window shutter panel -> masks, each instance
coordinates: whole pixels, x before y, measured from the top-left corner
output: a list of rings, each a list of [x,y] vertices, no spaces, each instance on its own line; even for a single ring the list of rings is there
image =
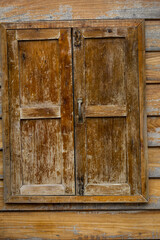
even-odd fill
[[[15,198],[14,202],[19,201],[17,197],[27,195],[32,196],[37,195],[41,196],[50,195],[75,195],[74,166],[73,125],[73,108],[72,85],[71,45],[71,29],[35,29],[33,30],[11,30],[7,32],[8,52],[9,93],[9,112],[10,144],[11,178],[10,187],[7,198],[12,195]]]
[[[92,28],[75,28],[73,32],[74,56],[74,71],[75,92],[76,130],[76,155],[77,177],[77,195],[92,196],[106,196],[104,202],[131,202],[146,201],[147,196],[146,183],[145,177],[147,176],[145,162],[147,157],[146,153],[147,149],[145,130],[146,132],[146,117],[144,107],[144,76],[143,78],[144,64],[143,60],[144,54],[144,44],[143,25],[137,27],[114,27]],[[77,101],[82,100],[79,105],[82,109],[82,116],[80,118]]]
[[[145,105],[145,70],[144,24],[142,20],[113,21],[104,20],[100,21],[94,20],[92,21],[78,21],[11,24],[1,25],[1,36],[3,92],[2,100],[3,104],[2,114],[3,130],[5,193],[5,202],[10,203],[139,203],[147,202],[148,197],[147,146],[147,133]]]

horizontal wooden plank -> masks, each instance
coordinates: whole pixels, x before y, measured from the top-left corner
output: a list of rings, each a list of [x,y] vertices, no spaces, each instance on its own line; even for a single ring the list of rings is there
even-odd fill
[[[156,211],[130,211],[128,212],[60,212],[44,212],[46,213],[38,212],[22,212],[24,213],[16,212],[12,212],[0,213],[0,220],[1,224],[0,231],[0,236],[4,239],[31,239],[29,240],[38,239],[69,239],[67,240],[74,239],[116,239],[160,239],[160,211],[154,212]]]
[[[147,201],[142,195],[118,196],[65,196],[65,198],[62,196],[22,196],[18,195],[16,196],[11,196],[8,200],[7,198],[7,203],[53,203],[51,204],[56,203],[134,203],[146,203]]]
[[[122,116],[122,117],[127,115],[126,110],[126,106],[106,105],[94,105],[96,106],[89,105],[91,106],[87,106],[85,112],[85,116],[88,117],[111,117]]]
[[[149,177],[152,178],[160,178],[160,148],[158,147],[154,148],[148,148],[148,159],[149,173]]]
[[[153,83],[156,82],[160,83],[160,52],[146,52],[146,78],[147,82]]]
[[[126,37],[126,36],[128,33],[127,28],[112,28],[106,29],[108,28],[98,29],[94,29],[91,28],[83,30],[83,37],[86,38],[97,38],[114,37]]]
[[[146,99],[147,115],[150,116],[160,116],[160,85],[158,84],[150,84],[146,86]]]
[[[160,117],[148,117],[147,125],[148,133],[148,146],[153,146],[151,147],[155,146],[153,147],[158,146],[160,146]]]
[[[138,0],[135,2],[128,0],[120,0],[122,1],[110,0],[106,1],[100,0],[95,1],[89,0],[87,2],[84,0],[73,0],[75,1],[69,0],[68,1],[62,0],[57,2],[56,0],[49,0],[45,1],[39,0],[32,1],[32,4],[26,0],[17,1],[13,0],[7,1],[1,0],[0,5],[0,21],[3,22],[26,21],[39,20],[58,20],[81,19],[102,19],[106,18],[110,19],[117,18],[137,18],[154,19],[159,18],[159,13],[160,5],[159,0],[154,0],[154,2],[146,0]]]
[[[64,195],[65,193],[65,189],[63,185],[61,184],[42,184],[44,185],[38,184],[40,185],[23,185],[20,189],[20,193],[23,195]]]
[[[127,19],[118,20],[114,19],[104,19],[100,20],[94,19],[90,19],[87,21],[83,19],[78,20],[76,19],[77,20],[63,21],[39,21],[33,22],[35,21],[29,22],[20,22],[16,23],[12,22],[13,23],[6,22],[8,23],[3,22],[2,25],[2,26],[8,30],[13,29],[37,29],[47,29],[52,28],[56,29],[63,28],[85,28],[94,27],[99,28],[103,27],[108,28],[113,28],[120,27],[118,28],[125,27],[136,27],[140,24],[141,24],[143,20],[141,19],[131,19],[133,20]]]
[[[34,40],[55,39],[59,39],[60,34],[60,30],[56,29],[38,29],[34,30],[32,29],[30,30],[22,30],[16,31],[16,39],[19,40]]]
[[[104,196],[106,194],[109,195],[130,195],[130,186],[126,183],[122,183],[120,184],[87,184],[85,188],[85,193],[83,194],[88,195],[101,195],[102,192]]]
[[[20,111],[20,118],[23,119],[32,119],[49,118],[60,118],[61,116],[60,111],[60,107],[58,106],[53,106],[55,107],[50,107],[40,108],[36,107],[26,108],[21,108]]]
[[[151,21],[147,20],[146,22],[145,20],[145,30],[146,46],[146,51],[160,51],[160,20],[156,21],[158,20]]]

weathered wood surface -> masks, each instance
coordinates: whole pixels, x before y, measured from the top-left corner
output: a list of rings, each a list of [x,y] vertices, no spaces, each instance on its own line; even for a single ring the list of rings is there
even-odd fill
[[[29,40],[29,31],[20,30],[20,35],[18,35],[16,30],[12,30],[7,33],[8,45],[7,53],[9,74],[8,75],[6,68],[3,74],[9,77],[3,81],[3,87],[4,93],[3,98],[4,102],[2,123],[6,126],[5,116],[12,119],[4,132],[10,131],[10,143],[8,143],[8,139],[4,137],[4,151],[11,149],[11,165],[9,159],[5,153],[5,183],[9,183],[10,187],[5,185],[6,193],[11,188],[12,194],[6,194],[6,201],[12,196],[17,194],[40,195],[41,190],[43,195],[61,195],[70,195],[74,194],[74,157],[73,134],[73,109],[72,86],[71,44],[71,29],[51,29],[46,31],[46,37],[44,30],[31,30],[31,41],[17,41],[17,39],[25,39]],[[7,90],[9,94],[10,108],[10,114],[4,110],[7,103]],[[10,88],[6,87],[9,81]],[[6,166],[11,166],[9,170]],[[6,40],[1,42],[5,44]]]
[[[110,116],[114,117],[119,116],[120,118],[120,116],[122,117],[127,115],[126,108],[126,106],[106,105],[89,105],[91,106],[86,106],[85,115],[87,117],[105,117]]]
[[[149,239],[160,239],[160,218],[159,211],[147,212],[122,213],[118,214],[114,213],[101,216],[101,214],[91,215],[75,213],[75,218],[70,212],[66,219],[65,213],[61,212],[58,218],[57,213],[1,213],[0,234],[1,238],[18,239],[31,238],[46,239],[53,239],[59,238],[64,239],[68,237],[68,239],[85,238],[89,237],[95,239],[108,238]],[[21,1],[17,1],[13,0],[9,1],[1,0],[0,5],[1,21],[18,21],[47,20],[85,18],[114,18],[118,17],[123,18],[125,17],[134,18],[138,17],[143,18],[160,18],[159,1],[137,0],[133,2],[129,0],[115,1],[97,1],[93,5],[93,1],[74,1],[59,1],[59,2],[50,0],[44,1],[29,1],[25,0]],[[149,181],[150,190],[149,191],[150,199],[149,204],[129,206],[97,205],[94,208],[93,205],[88,205],[87,208],[96,210],[101,208],[102,210],[111,209],[141,209],[160,209],[160,187],[159,180],[155,179]],[[160,51],[160,21],[146,21],[146,51]],[[160,177],[159,164],[160,149],[156,148],[149,148],[149,156],[150,176],[155,177]],[[13,204],[13,209],[22,210],[30,209],[31,210],[45,210],[62,209],[60,205],[45,205],[38,204],[17,206]],[[8,206],[3,207],[3,189],[0,187],[0,208],[10,209]],[[147,65],[153,66],[152,76],[156,74],[155,71],[156,62],[151,57],[152,62]],[[71,210],[70,205],[66,205],[66,209]],[[80,209],[85,209],[85,205],[80,205]],[[0,161],[0,168],[2,172],[2,161]],[[72,209],[78,208],[74,205]],[[115,227],[113,233],[113,224]]]
[[[71,53],[71,29],[55,29],[46,32],[46,41],[42,41],[42,33],[45,40],[44,30],[31,29],[31,41],[17,41],[17,39],[24,40],[29,40],[29,30],[15,30],[7,30],[8,38],[9,94],[11,109],[10,133],[11,145],[11,171],[6,171],[6,175],[11,172],[11,199],[7,199],[8,202],[28,203],[81,202],[147,202],[146,191],[147,182],[146,161],[145,152],[147,148],[144,139],[145,126],[144,97],[144,24],[143,20],[123,21],[104,21],[89,21],[32,23],[31,28],[46,26],[48,28],[55,24],[56,28],[61,24],[62,27],[78,25],[82,27],[87,24],[96,28],[80,28],[86,41],[85,46],[86,56],[85,60],[86,72],[86,106],[95,105],[103,105],[126,106],[126,119],[120,116],[113,118],[102,118],[96,119],[88,118],[86,122],[88,126],[87,130],[87,154],[81,164],[85,166],[79,180],[85,185],[89,184],[89,190],[86,190],[86,196],[91,191],[91,186],[95,184],[100,186],[106,184],[113,184],[113,190],[117,184],[129,183],[130,189],[119,195],[113,191],[111,195],[104,197],[106,194],[97,190],[96,195],[104,196],[67,197],[57,196],[57,192],[53,193],[56,197],[24,196],[20,194],[28,192],[30,196],[39,184],[44,194],[41,184],[65,185],[65,195],[74,195],[73,132],[73,108],[71,74],[72,70]],[[53,104],[59,106],[61,103],[61,122],[56,119],[37,119],[37,110],[43,118],[41,112],[42,108],[51,106]],[[75,61],[75,75],[82,70],[78,63],[79,59],[79,52],[75,50],[77,46],[76,39],[76,29],[75,27],[73,47],[78,57]],[[29,114],[24,120],[20,121],[24,108],[30,109],[31,114],[34,120],[30,120]],[[100,38],[104,35],[110,36],[114,35],[114,39],[108,38]],[[30,192],[25,185],[34,185]],[[77,188],[79,195],[85,195],[85,193],[80,193],[81,186]],[[10,162],[7,157],[4,164],[8,166]],[[3,27],[15,27],[4,23]],[[81,158],[77,158],[77,163],[81,162]],[[99,159],[103,160],[103,165],[99,163]],[[105,28],[96,29],[100,26],[105,26]],[[75,143],[79,142],[79,135]],[[109,145],[108,151],[104,148]],[[49,189],[47,196],[52,192]],[[106,26],[112,26],[106,30]],[[83,149],[79,150],[83,155]],[[7,71],[2,73],[7,75]],[[75,103],[79,100],[75,98]],[[125,146],[127,140],[127,150]],[[126,154],[128,159],[126,164]],[[50,37],[55,39],[51,41]],[[106,140],[106,131],[108,136]],[[6,113],[4,110],[4,118]],[[5,149],[9,148],[9,144]],[[18,168],[16,173],[16,165]]]
[[[0,151],[0,179],[3,179],[3,153],[4,152]]]
[[[160,146],[160,117],[148,117],[147,125],[148,131],[148,146],[154,147],[159,146]]]
[[[77,240],[82,239],[86,240],[91,239],[160,239],[160,212],[148,211],[142,211],[136,212],[131,211],[127,212],[100,212],[102,213],[94,212],[80,212],[60,212],[32,213],[34,212],[26,213],[13,212],[11,213],[0,213],[0,236],[4,239],[28,239],[32,240],[37,239],[41,240],[44,239],[69,239],[67,240],[73,239]]]
[[[160,84],[148,84],[146,87],[146,99],[147,115],[150,116],[160,116]]]
[[[145,35],[146,41],[145,39],[146,45],[146,51],[156,51],[160,51],[160,21],[151,21],[147,20],[149,21],[145,21]],[[147,63],[146,69],[147,67],[146,76],[148,81],[159,81],[159,75],[160,69],[159,64],[160,66],[159,54],[158,52],[156,53],[148,52],[146,55],[146,65]],[[21,38],[24,37],[24,33],[22,30],[23,34],[21,32],[20,36]],[[44,32],[41,29],[39,36],[40,38],[42,34],[40,34]],[[49,30],[48,34],[50,34],[49,37],[53,36],[53,32],[51,36],[51,32]],[[1,82],[1,70],[0,71],[0,84]],[[1,107],[0,109],[0,115],[1,113]],[[19,23],[21,27],[21,25],[24,25]],[[29,28],[29,25],[28,26]],[[0,67],[1,68],[1,65]]]
[[[145,84],[144,73],[144,26],[141,21],[137,28],[113,27],[107,31],[106,28],[75,28],[73,31],[73,52],[74,60],[75,98],[75,120],[76,125],[75,129],[76,149],[77,174],[77,194],[82,195],[88,195],[92,193],[105,196],[107,185],[112,183],[114,188],[114,184],[121,184],[128,183],[130,186],[131,195],[138,195],[140,192],[146,196],[146,187],[142,190],[143,186],[147,186],[147,176],[146,166],[147,158],[145,153],[147,146],[145,141],[146,137],[144,134],[147,130],[146,125],[146,120],[144,108],[144,88]],[[79,98],[82,98],[82,103],[83,107],[82,114],[82,121],[78,119],[77,102]],[[76,33],[82,37],[79,45],[77,45]],[[108,36],[114,34],[114,38],[102,38],[102,36]],[[122,112],[124,107],[126,108],[126,113]],[[113,113],[116,108],[117,112]],[[124,195],[128,195],[129,191]],[[111,193],[111,186],[109,192]]]
[[[160,52],[146,52],[146,79],[147,83],[160,83]]]
[[[149,162],[149,177],[152,178],[160,178],[160,148],[158,147],[154,148],[148,148]],[[0,179],[3,179],[3,153],[4,152],[0,151]]]
[[[160,178],[160,148],[158,147],[153,147],[152,149],[152,147],[148,149],[148,154],[149,162],[148,160],[149,168],[149,177],[152,178]]]
[[[23,103],[23,102],[22,101],[22,103]]]
[[[60,111],[60,107],[58,106],[53,106],[51,107],[45,107],[39,108],[35,107],[31,108],[21,108],[20,111],[20,119],[35,119],[52,118],[60,118],[61,116]]]
[[[155,19],[160,17],[160,4],[159,0],[150,1],[146,0],[137,0],[133,2],[129,0],[123,0],[119,1],[113,0],[106,1],[100,0],[94,2],[90,0],[86,2],[85,0],[67,1],[62,0],[58,2],[55,0],[48,0],[45,2],[41,0],[31,1],[28,2],[27,0],[17,1],[12,0],[8,1],[2,0],[0,4],[0,21],[9,22],[20,21],[43,20],[54,20],[89,19],[99,19],[128,18],[148,18]]]
[[[160,209],[160,180],[158,179],[150,179],[149,182],[149,201],[148,203],[138,204],[114,204],[104,204],[106,203],[97,204],[91,203],[93,204],[83,204],[79,203],[78,205],[76,204],[71,203],[61,204],[42,204],[38,203],[32,204],[6,204],[4,203],[3,192],[3,182],[1,179],[0,186],[0,210],[4,211],[11,210],[22,210],[20,211],[29,210],[37,211],[54,210],[64,210],[68,211],[75,210],[88,210],[86,211],[93,210],[116,210],[145,209]]]
[[[158,21],[151,21],[147,20],[149,21],[145,21],[145,30],[146,46],[146,51],[160,51],[160,21],[156,20]]]

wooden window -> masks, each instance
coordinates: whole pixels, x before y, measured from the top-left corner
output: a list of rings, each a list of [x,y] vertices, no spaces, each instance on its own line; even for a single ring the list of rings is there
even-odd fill
[[[1,40],[3,79],[3,126],[5,177],[5,201],[9,203],[35,203],[96,202],[147,202],[147,148],[145,102],[144,53],[144,26],[143,21],[79,21],[24,24],[1,24]]]

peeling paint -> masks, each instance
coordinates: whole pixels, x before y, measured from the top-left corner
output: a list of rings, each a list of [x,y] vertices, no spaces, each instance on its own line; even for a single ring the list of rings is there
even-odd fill
[[[56,12],[52,15],[55,16],[56,19],[63,20],[63,19],[67,20],[72,19],[72,7],[68,5],[61,5],[59,8],[59,12]]]
[[[47,14],[36,14],[33,18],[33,11],[31,10],[27,10],[26,13],[22,14],[19,14],[11,16],[7,18],[6,15],[8,13],[13,10],[17,9],[17,8],[12,6],[3,8],[0,8],[0,21],[7,22],[17,22],[26,21],[30,21],[34,19],[35,20],[72,20],[72,7],[68,5],[60,5],[58,11],[50,10],[49,9]],[[18,7],[18,11],[21,8],[23,7]]]
[[[0,16],[2,16],[7,13],[15,9],[15,7],[14,6],[11,6],[7,7],[0,7]]]
[[[153,131],[148,132],[148,146],[153,146],[157,145],[155,146],[160,146],[160,127],[158,127],[154,129],[154,133]]]
[[[143,6],[143,4],[139,2],[135,1],[131,2],[133,3],[132,9],[130,1],[125,1],[125,5],[123,1],[120,5],[120,1],[118,1],[117,6],[117,8],[112,10],[106,11],[106,13],[101,16],[98,16],[97,19],[113,18],[117,19],[124,18],[148,18],[148,16],[151,16],[151,18],[160,18],[160,4],[158,3],[152,2],[148,3],[147,7]],[[119,7],[118,5],[119,3]],[[153,13],[154,11],[154,15]]]
[[[149,177],[152,178],[159,178],[160,176],[160,167],[150,167],[149,170]]]
[[[62,227],[58,227],[61,229],[65,229],[63,230],[68,231],[74,233],[76,235],[80,235],[80,231],[77,229],[77,225],[76,225],[74,226],[72,227],[74,228]]]

